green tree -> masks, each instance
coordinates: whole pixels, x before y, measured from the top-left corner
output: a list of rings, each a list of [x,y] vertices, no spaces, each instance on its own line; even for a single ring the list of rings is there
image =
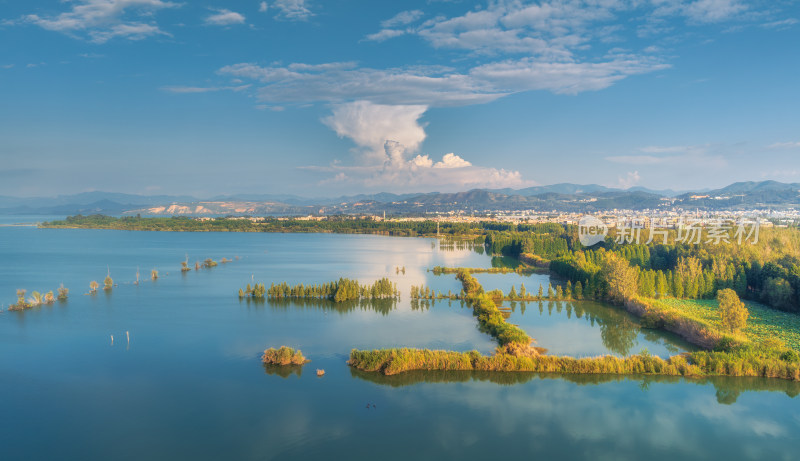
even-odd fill
[[[18,289],[16,292],[18,299],[18,306],[23,307],[26,305],[25,297],[27,290],[23,289]]]
[[[59,288],[58,289],[58,296],[57,298],[62,301],[67,299],[68,298],[69,290],[68,288],[65,288],[63,284],[60,284]]]
[[[793,290],[789,282],[782,278],[776,278],[769,278],[765,281],[762,293],[764,300],[770,305],[782,309],[786,309],[791,307],[791,299],[793,294]]]
[[[666,277],[663,271],[658,271],[657,275],[656,280],[655,294],[657,298],[660,298],[669,295],[669,291],[668,284]]]
[[[743,267],[740,266],[737,271],[734,283],[734,288],[738,295],[743,296],[746,294],[748,285],[747,277]]]
[[[96,281],[91,281],[90,284],[90,292],[95,293],[97,290],[99,286],[98,282]]]
[[[736,332],[745,327],[749,312],[734,290],[728,288],[721,290],[717,293],[717,297],[722,325],[731,332]]]
[[[672,292],[676,298],[682,298],[684,295],[684,283],[677,272],[673,272],[672,277]]]
[[[638,280],[636,270],[624,259],[613,253],[608,253],[603,264],[602,275],[608,285],[608,296],[613,302],[621,303],[635,296],[638,290],[637,284]]]
[[[579,280],[575,285],[573,290],[573,294],[576,300],[577,299],[581,299],[583,295],[583,289],[582,284]]]

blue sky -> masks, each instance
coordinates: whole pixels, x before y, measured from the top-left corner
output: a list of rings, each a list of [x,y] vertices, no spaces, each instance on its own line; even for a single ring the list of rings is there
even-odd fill
[[[419,192],[527,186],[565,182],[680,189],[716,187],[743,180],[800,181],[800,3],[796,1],[693,0],[407,1],[402,2],[294,0],[250,1],[86,0],[0,1],[0,195],[49,195],[96,190],[151,194],[183,194],[284,193],[314,196],[384,191]]]

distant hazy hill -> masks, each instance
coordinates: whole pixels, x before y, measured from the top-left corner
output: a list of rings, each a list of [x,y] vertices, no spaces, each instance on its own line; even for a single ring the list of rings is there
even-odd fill
[[[346,213],[403,213],[416,214],[428,212],[506,210],[521,210],[587,212],[618,209],[653,209],[661,207],[675,207],[707,209],[713,210],[762,207],[800,207],[800,183],[789,184],[772,181],[734,183],[721,189],[680,193],[670,190],[657,191],[639,187],[623,190],[593,184],[583,185],[565,183],[521,189],[472,190],[454,193],[393,194],[382,193],[322,198],[308,198],[284,194],[239,194],[202,200],[194,197],[162,195],[153,196],[100,192],[90,192],[46,198],[30,198],[0,197],[0,214],[89,214],[96,213],[117,215],[134,213],[164,215],[229,215],[304,214],[322,211],[327,214]]]
[[[774,181],[763,181],[761,182],[738,182],[723,188],[700,193],[688,193],[678,196],[678,203],[684,206],[717,209],[744,207],[787,207],[800,205],[800,183],[782,183]]]

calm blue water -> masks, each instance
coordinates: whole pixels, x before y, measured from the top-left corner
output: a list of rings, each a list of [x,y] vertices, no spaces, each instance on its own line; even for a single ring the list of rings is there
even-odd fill
[[[0,227],[0,304],[13,303],[17,288],[46,292],[63,283],[72,290],[68,302],[0,316],[0,441],[4,459],[370,459],[489,459],[502,455],[583,459],[711,459],[794,459],[800,431],[799,385],[783,381],[734,379],[697,381],[611,377],[414,373],[391,377],[360,373],[344,364],[350,349],[407,346],[491,352],[496,345],[479,331],[469,309],[442,301],[427,309],[412,309],[407,295],[411,285],[425,284],[443,291],[461,289],[454,277],[433,275],[426,270],[434,266],[489,267],[491,258],[468,250],[440,251],[426,239],[339,235],[204,233],[157,233]],[[543,348],[579,355],[612,352],[632,334],[654,354],[654,344],[667,344],[665,337],[646,337],[634,327],[608,333],[616,315],[607,306],[578,303],[562,314],[540,314],[536,303],[528,303],[524,315],[518,304],[510,318],[532,332]],[[398,304],[337,309],[326,303],[299,305],[240,301],[235,293],[249,281],[325,282],[343,276],[369,281],[386,276],[397,282],[404,296]],[[264,348],[283,345],[299,347],[313,362],[295,370],[264,369],[259,358]],[[191,261],[240,257],[231,263],[182,275],[178,270],[187,253]],[[102,281],[108,271],[118,285],[109,293],[87,294],[90,280]],[[153,267],[162,275],[156,282],[148,279]],[[315,367],[327,370],[323,378],[315,377]],[[138,266],[142,283],[133,286]],[[573,351],[566,347],[572,342],[582,345]],[[506,289],[518,281],[511,274]]]

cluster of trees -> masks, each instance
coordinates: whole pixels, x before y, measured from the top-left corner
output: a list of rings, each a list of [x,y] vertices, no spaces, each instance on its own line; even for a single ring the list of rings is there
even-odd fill
[[[38,306],[44,304],[53,304],[56,300],[63,301],[67,300],[69,292],[69,289],[64,287],[62,283],[57,290],[57,294],[56,296],[52,290],[43,294],[36,291],[31,292],[30,297],[26,298],[27,290],[23,289],[16,290],[17,302],[9,306],[8,311],[18,311]]]
[[[548,284],[547,290],[540,284],[537,293],[528,292],[524,284],[521,284],[519,293],[513,285],[507,295],[503,296],[503,300],[516,301],[561,300],[579,299],[583,299],[583,284],[579,281],[573,285],[569,280],[564,286],[558,285],[554,289],[552,284]]]
[[[710,254],[707,248],[689,246],[659,245],[649,248],[643,245],[630,245],[608,250],[602,247],[595,250],[574,250],[550,261],[550,270],[570,280],[583,282],[587,298],[607,298],[618,299],[620,293],[629,296],[633,294],[652,298],[669,297],[693,299],[714,299],[720,290],[731,289],[740,297],[760,302],[778,309],[796,312],[800,310],[800,259],[786,255],[763,264],[757,259],[745,259],[722,253]]]
[[[436,266],[431,270],[434,275],[450,274],[454,274],[463,269],[467,269],[471,273],[491,273],[495,274],[500,273],[500,274],[511,273],[529,273],[533,272],[533,269],[525,265],[520,265],[515,268],[505,267],[477,268],[462,268],[450,267]]]
[[[522,254],[534,254],[547,259],[552,259],[570,251],[570,237],[562,226],[558,226],[562,234],[555,234],[550,232],[542,233],[520,232],[516,231],[510,232],[500,232],[492,231],[488,232],[485,238],[485,243],[487,250],[494,254],[501,254],[509,256],[518,257]]]
[[[239,298],[249,297],[255,298],[284,299],[290,298],[301,299],[326,299],[336,302],[364,299],[383,299],[398,298],[399,294],[396,285],[385,277],[369,285],[362,285],[358,281],[345,278],[322,284],[305,285],[301,284],[291,286],[284,282],[277,285],[273,283],[267,290],[263,284],[257,284],[252,288],[249,283],[246,288],[239,290]]]
[[[413,286],[412,284],[411,288],[410,299],[449,299],[454,300],[463,298],[463,292],[459,294],[454,294],[450,289],[446,295],[441,292],[437,292],[429,287],[423,285],[421,286]]]
[[[125,217],[119,218],[102,215],[93,215],[87,216],[77,215],[61,220],[42,223],[41,227],[90,228],[132,230],[214,232],[285,232],[378,234],[402,236],[436,236],[438,231],[440,235],[459,235],[468,234],[479,235],[484,232],[481,223],[457,223],[426,221],[379,221],[371,219],[363,219],[346,216],[333,216],[319,221],[281,218],[262,218],[255,222],[248,219],[222,218],[201,220],[189,217]]]

